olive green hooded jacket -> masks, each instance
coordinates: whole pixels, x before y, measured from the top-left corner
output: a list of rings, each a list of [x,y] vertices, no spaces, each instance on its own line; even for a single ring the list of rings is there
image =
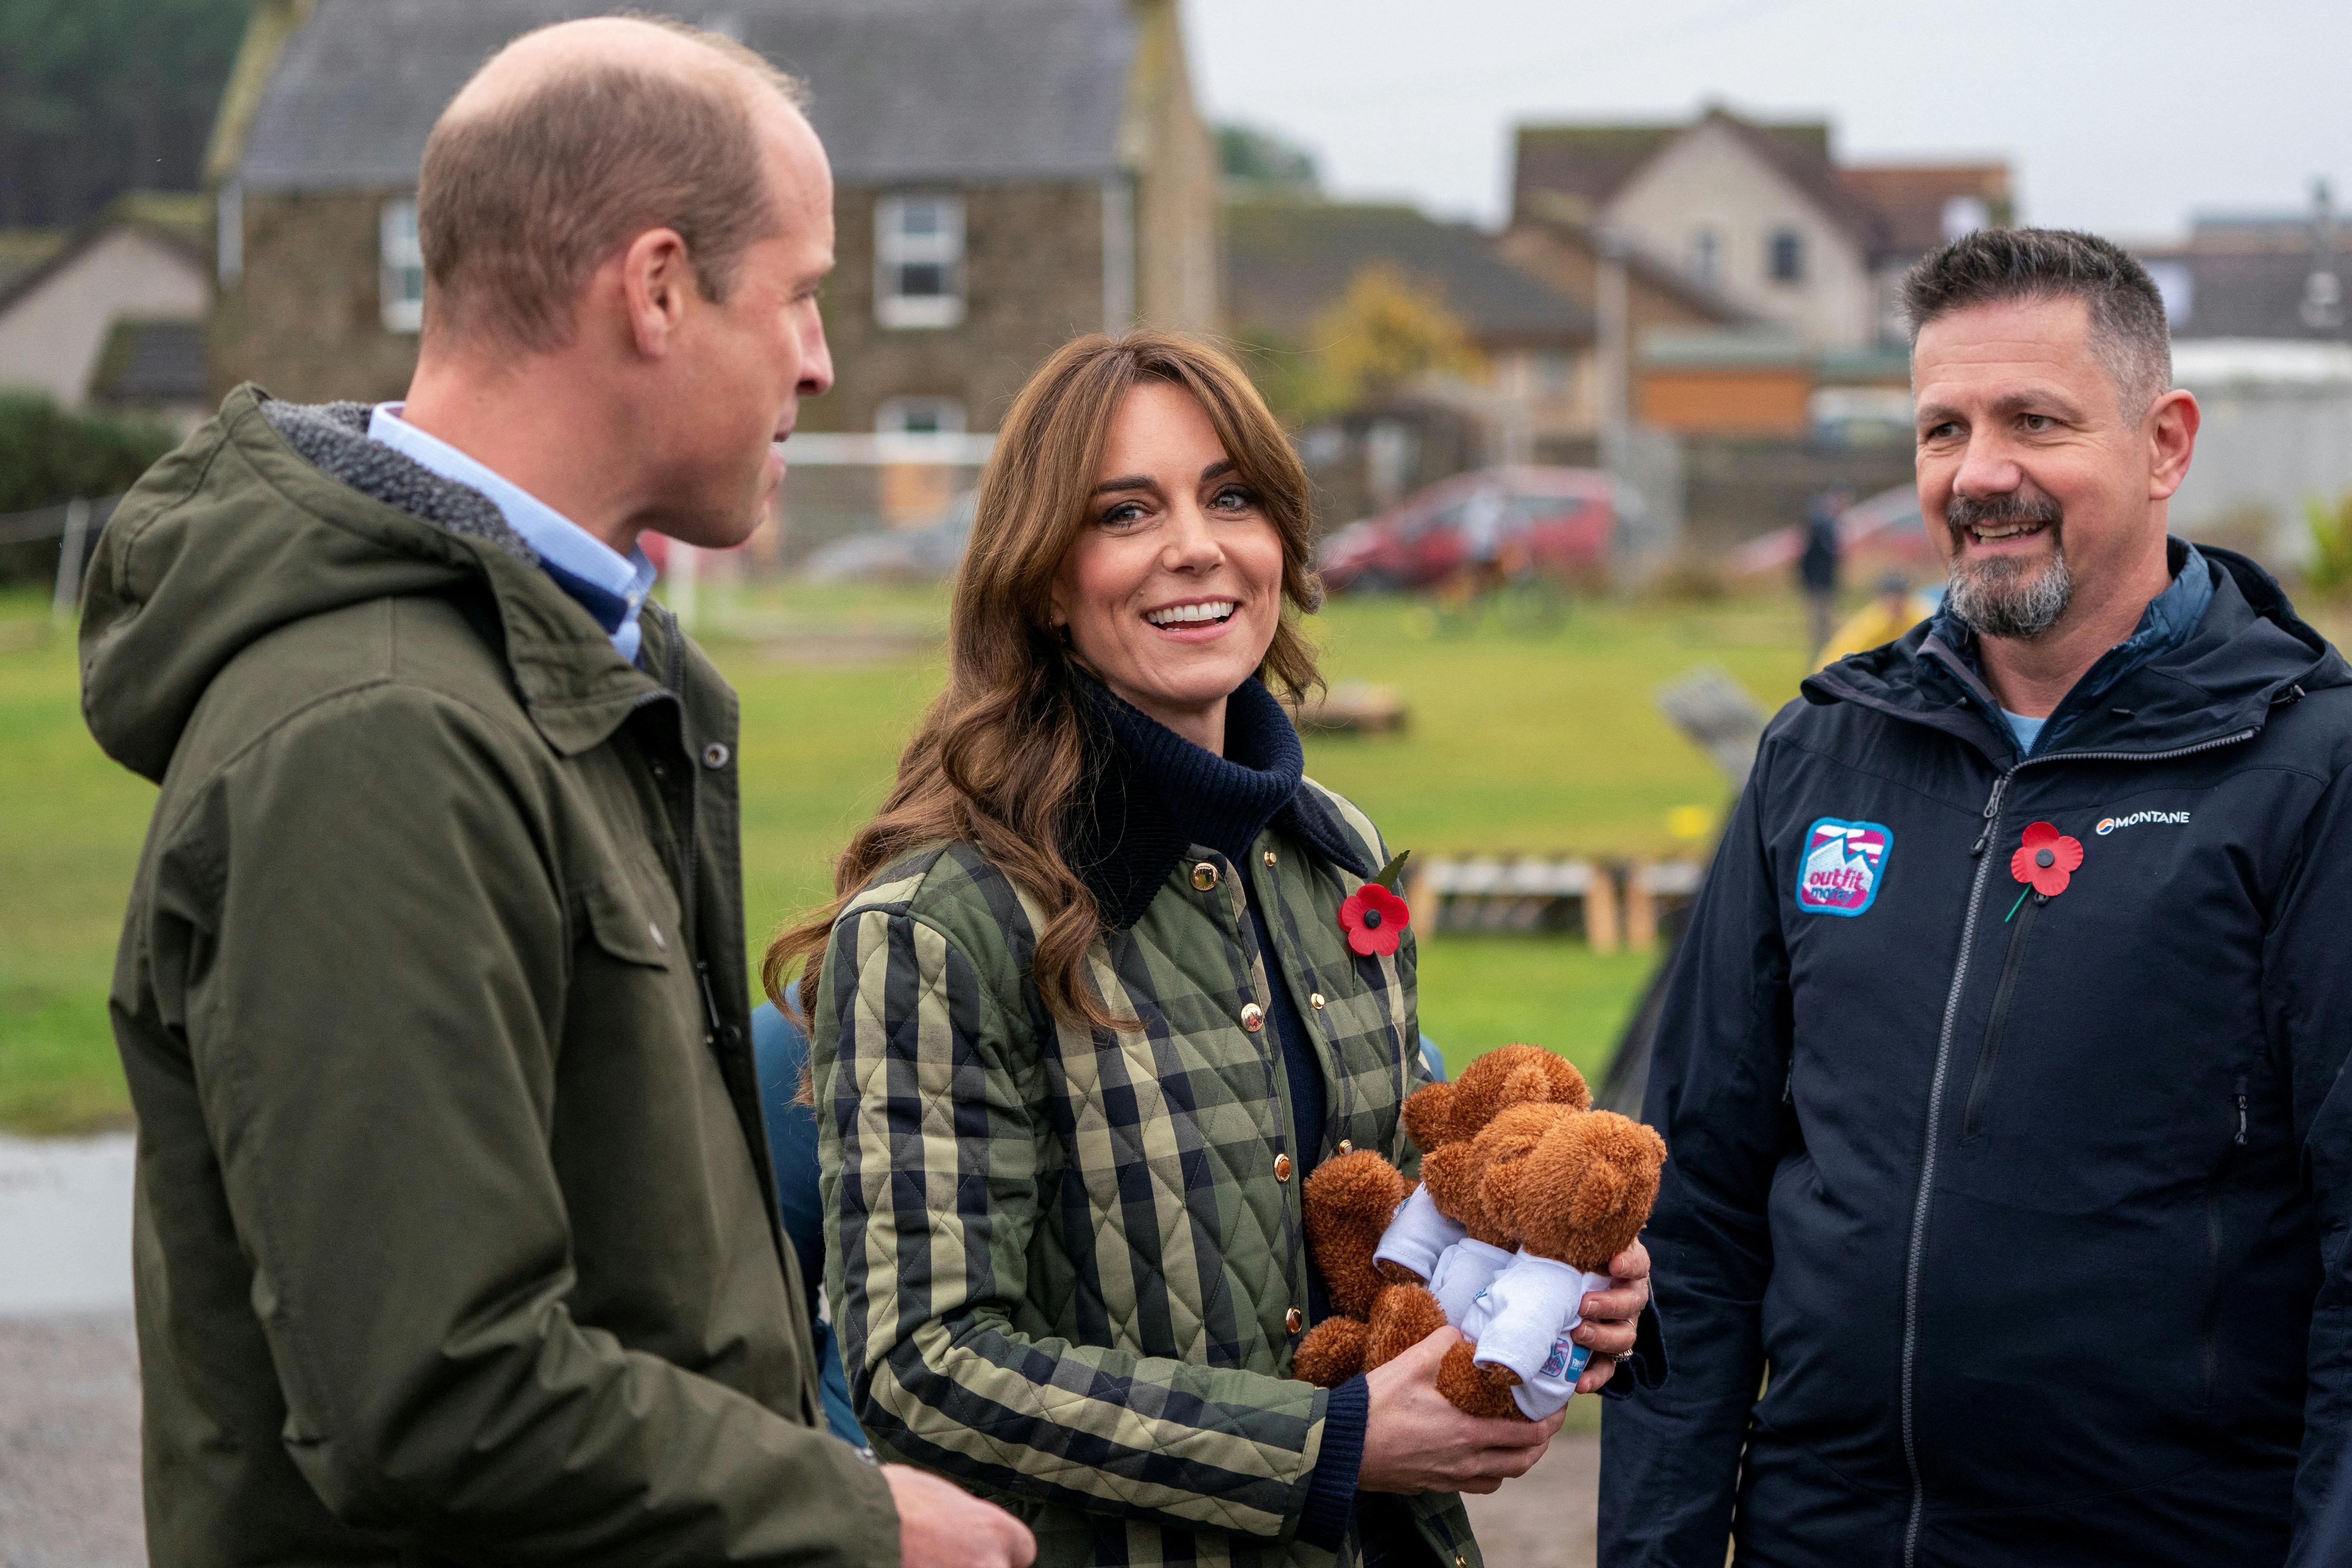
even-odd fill
[[[110,522],[92,569],[82,634],[85,714],[107,752],[162,787],[121,939],[110,1009],[139,1122],[135,1248],[149,1547],[157,1564],[382,1563],[896,1564],[898,1521],[880,1471],[821,1430],[801,1284],[776,1227],[746,1018],[731,691],[664,616],[646,626],[646,672],[625,661],[482,497],[363,438],[364,408],[277,405],[248,387],[140,483]]]

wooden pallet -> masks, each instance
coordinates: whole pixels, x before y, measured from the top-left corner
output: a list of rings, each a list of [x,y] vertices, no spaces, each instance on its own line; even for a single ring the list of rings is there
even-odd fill
[[[1416,858],[1409,868],[1405,891],[1416,928],[1425,932],[1543,932],[1581,936],[1597,952],[1648,948],[1656,942],[1661,921],[1673,908],[1695,896],[1704,868],[1692,861],[1613,863],[1570,855],[1496,854]]]

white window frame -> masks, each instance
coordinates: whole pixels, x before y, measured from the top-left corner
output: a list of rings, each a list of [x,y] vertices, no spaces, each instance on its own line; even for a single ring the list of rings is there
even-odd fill
[[[965,313],[965,205],[961,196],[943,194],[914,194],[883,198],[876,205],[876,319],[884,328],[940,329],[960,325]],[[911,296],[902,291],[902,268],[936,265],[942,270],[943,292]],[[906,233],[905,218],[911,210],[923,206],[936,208],[940,220],[929,234]]]
[[[384,202],[380,217],[380,267],[379,279],[382,322],[388,331],[412,334],[421,331],[424,311],[425,268],[417,224],[415,198],[404,196]]]
[[[966,434],[968,412],[962,400],[942,396],[896,396],[883,400],[877,407],[875,427],[877,435],[914,437],[923,438]],[[924,414],[931,416],[931,428],[924,431],[911,428],[912,424]]]

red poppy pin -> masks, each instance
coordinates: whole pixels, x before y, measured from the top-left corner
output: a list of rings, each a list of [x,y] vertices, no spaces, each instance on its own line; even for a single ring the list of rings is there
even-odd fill
[[[2011,855],[2011,867],[2013,878],[2046,899],[2063,893],[2070,882],[2072,873],[2083,864],[2085,853],[2080,840],[2061,833],[2053,824],[2035,821],[2023,830],[2021,847]],[[2020,893],[2020,905],[2025,894]]]
[[[1366,882],[1341,902],[1338,915],[1351,951],[1361,956],[1393,956],[1411,921],[1409,905],[1394,889],[1410,851],[1401,852],[1373,879]]]

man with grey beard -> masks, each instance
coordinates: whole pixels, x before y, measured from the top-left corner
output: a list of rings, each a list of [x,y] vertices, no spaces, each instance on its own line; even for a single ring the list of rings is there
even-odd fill
[[[1790,1564],[2264,1564],[2315,1561],[2314,1524],[2352,1417],[2352,1082],[2337,1082],[2352,1039],[2352,966],[2339,962],[2340,892],[2352,879],[2352,671],[2251,560],[2168,536],[2167,505],[2190,466],[2200,412],[2171,383],[2166,317],[2147,272],[2115,246],[2086,234],[1979,232],[1925,258],[1907,278],[1922,512],[1951,564],[1944,609],[1896,642],[1829,666],[1769,727],[1668,983],[1644,1112],[1673,1149],[1650,1232],[1664,1386],[1619,1390],[1604,1418],[1601,1563],[1720,1566],[1729,1539],[1740,1561]]]

